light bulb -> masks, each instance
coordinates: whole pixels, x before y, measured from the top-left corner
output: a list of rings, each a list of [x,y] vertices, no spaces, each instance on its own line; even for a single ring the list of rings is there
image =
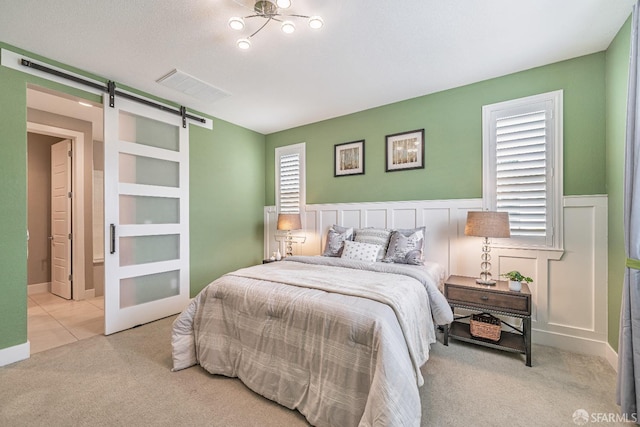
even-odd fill
[[[249,49],[251,46],[249,39],[244,38],[238,40],[237,43],[238,48],[245,50]]]
[[[319,16],[313,16],[309,18],[308,24],[310,28],[315,29],[320,29],[323,25],[324,24],[322,18]]]
[[[295,25],[290,21],[286,21],[282,24],[281,28],[284,33],[289,34],[293,33],[295,30]]]
[[[279,8],[286,9],[290,7],[291,5],[291,1],[289,0],[277,0],[276,3],[276,4]]]
[[[232,29],[237,30],[242,30],[244,27],[244,22],[242,18],[237,17],[233,17],[229,20],[228,24]]]

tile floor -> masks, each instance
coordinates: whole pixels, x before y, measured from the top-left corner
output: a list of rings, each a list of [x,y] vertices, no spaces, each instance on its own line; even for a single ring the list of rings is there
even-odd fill
[[[30,349],[32,354],[104,333],[104,297],[97,297],[80,301],[66,300],[50,293],[36,293],[28,295],[28,338],[30,342]]]

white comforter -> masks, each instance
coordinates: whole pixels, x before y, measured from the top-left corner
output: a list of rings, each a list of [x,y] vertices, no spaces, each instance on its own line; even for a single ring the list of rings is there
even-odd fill
[[[249,388],[289,408],[299,410],[311,424],[318,426],[419,426],[421,411],[418,387],[424,383],[419,369],[429,358],[429,345],[435,342],[434,323],[443,324],[453,321],[451,310],[437,287],[443,271],[433,263],[423,267],[379,263],[371,264],[324,257],[290,257],[285,261],[245,268],[219,278],[204,289],[175,321],[172,336],[174,371],[198,363],[210,373],[240,378]]]

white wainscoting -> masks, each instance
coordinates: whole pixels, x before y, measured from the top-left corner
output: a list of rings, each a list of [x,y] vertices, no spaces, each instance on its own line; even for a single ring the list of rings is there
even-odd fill
[[[533,307],[533,342],[577,352],[607,357],[607,196],[572,196],[564,198],[564,251],[520,249],[494,246],[492,250],[492,271],[494,275],[516,269],[533,278],[531,286]],[[303,230],[294,232],[293,254],[317,255],[322,253],[326,231],[333,224],[352,227],[411,228],[425,225],[427,231],[425,258],[442,264],[449,274],[477,276],[480,270],[481,238],[463,236],[467,210],[481,210],[481,199],[455,199],[450,200],[307,205],[302,217]],[[268,257],[279,248],[283,251],[283,235],[276,231],[276,207],[269,206],[264,209],[265,230],[264,241],[264,257]]]

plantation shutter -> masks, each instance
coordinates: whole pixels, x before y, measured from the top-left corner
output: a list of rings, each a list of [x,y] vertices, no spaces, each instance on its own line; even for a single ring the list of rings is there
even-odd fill
[[[278,213],[289,214],[298,214],[304,211],[306,201],[305,190],[305,142],[275,148],[275,177],[276,209]]]
[[[280,156],[279,169],[279,204],[278,209],[279,213],[300,213],[300,204],[301,164],[300,153],[294,153]]]
[[[512,236],[523,236],[546,237],[547,230],[547,110],[540,110],[496,119],[496,211],[509,213],[511,232]]]
[[[483,106],[483,209],[509,213],[511,234],[510,239],[501,239],[500,244],[506,247],[563,249],[563,91],[555,91]]]

